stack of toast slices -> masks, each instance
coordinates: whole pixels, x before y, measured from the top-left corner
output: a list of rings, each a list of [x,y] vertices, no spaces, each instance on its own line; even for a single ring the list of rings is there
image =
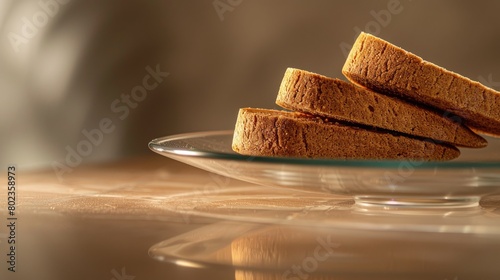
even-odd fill
[[[361,33],[353,46],[342,70],[349,82],[293,68],[287,69],[279,89],[276,103],[286,110],[243,108],[239,111],[234,132],[232,146],[233,150],[243,155],[335,159],[408,160],[441,161],[452,160],[460,156],[459,148],[484,148],[489,143],[477,133],[500,137],[500,93],[490,88],[431,63],[388,42],[367,33]]]

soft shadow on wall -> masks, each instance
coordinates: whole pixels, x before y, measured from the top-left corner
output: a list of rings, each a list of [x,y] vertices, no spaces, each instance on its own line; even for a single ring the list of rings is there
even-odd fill
[[[73,153],[72,164],[97,160],[108,160],[130,155],[150,153],[146,143],[153,138],[175,133],[232,128],[238,108],[247,106],[273,108],[277,89],[286,67],[295,67],[335,77],[342,77],[340,70],[347,50],[361,30],[373,33],[446,68],[500,89],[499,57],[495,55],[500,46],[500,26],[494,22],[500,1],[478,1],[472,2],[391,0],[369,1],[246,1],[212,0],[192,2],[180,1],[155,1],[13,0],[0,3],[0,99],[1,163],[28,166],[50,166],[56,162],[67,164],[68,155]]]

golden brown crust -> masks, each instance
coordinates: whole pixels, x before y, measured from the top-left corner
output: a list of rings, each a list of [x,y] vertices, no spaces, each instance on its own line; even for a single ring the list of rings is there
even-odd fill
[[[377,93],[338,79],[329,78],[321,75],[298,69],[289,68],[286,71],[278,93],[276,103],[286,109],[308,113],[315,115],[371,126],[444,142],[454,145],[466,147],[483,147],[487,146],[487,141],[464,126],[440,115],[438,112],[411,104],[400,99]]]
[[[441,110],[452,113],[462,118],[465,125],[478,132],[500,137],[500,93],[479,83],[423,60],[419,57],[372,35],[361,33],[355,43],[347,59],[342,71],[345,76],[353,82],[379,92],[394,95],[432,106]]]
[[[358,159],[401,159],[424,160],[450,160],[459,156],[460,152],[454,147],[444,144],[437,144],[431,141],[425,141],[405,136],[378,131],[359,128],[355,126],[345,125],[309,115],[300,113],[263,109],[244,108],[239,111],[234,133],[232,147],[234,151],[246,155],[315,158]]]

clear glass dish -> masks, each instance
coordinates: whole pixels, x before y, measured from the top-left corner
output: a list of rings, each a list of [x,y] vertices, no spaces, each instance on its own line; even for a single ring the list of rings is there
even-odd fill
[[[487,138],[493,145],[483,149],[462,149],[460,158],[446,162],[388,161],[356,160],[336,160],[247,156],[238,154],[232,151],[231,146],[233,131],[210,131],[176,135],[155,139],[149,143],[150,149],[159,154],[202,169],[235,179],[272,187],[289,188],[318,193],[327,193],[352,196],[357,206],[368,208],[386,207],[397,208],[429,208],[433,209],[477,207],[480,199],[488,195],[500,195],[500,151],[497,139]]]

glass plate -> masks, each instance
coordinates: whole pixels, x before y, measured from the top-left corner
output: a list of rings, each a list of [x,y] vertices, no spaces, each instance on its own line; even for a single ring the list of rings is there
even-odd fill
[[[483,149],[462,149],[460,158],[446,162],[394,161],[310,159],[298,158],[262,157],[240,155],[232,151],[231,146],[233,131],[210,131],[175,135],[152,140],[149,144],[150,149],[162,155],[208,171],[232,178],[267,186],[287,188],[319,193],[327,193],[352,196],[357,206],[368,208],[458,208],[477,207],[480,199],[488,195],[500,194],[500,152],[498,139],[488,138],[490,145]]]

